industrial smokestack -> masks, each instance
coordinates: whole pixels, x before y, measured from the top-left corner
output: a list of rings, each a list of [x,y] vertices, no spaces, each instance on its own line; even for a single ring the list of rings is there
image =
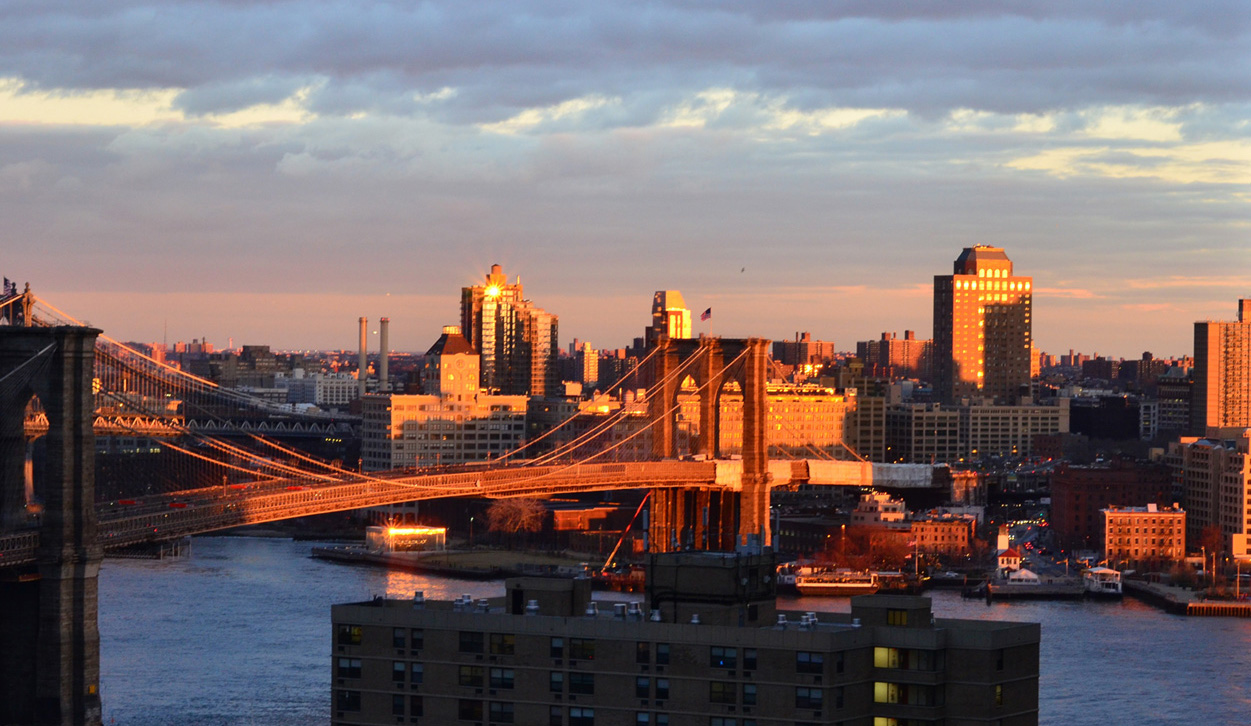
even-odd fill
[[[363,397],[366,392],[367,356],[367,317],[359,317],[359,324],[358,367],[358,388],[359,396]]]
[[[379,379],[379,391],[389,391],[389,367],[388,363],[389,351],[389,318],[383,316],[380,320],[380,328],[379,332],[380,338]]]

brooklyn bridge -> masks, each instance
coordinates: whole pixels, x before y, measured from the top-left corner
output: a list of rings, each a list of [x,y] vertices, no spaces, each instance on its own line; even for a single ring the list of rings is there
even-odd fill
[[[637,368],[647,385],[645,422],[624,439],[610,443],[602,434],[618,422],[613,417],[538,456],[521,449],[481,465],[377,472],[358,471],[278,442],[273,433],[310,432],[320,436],[352,426],[341,417],[292,411],[171,367],[86,326],[26,290],[0,300],[0,312],[9,325],[0,326],[0,671],[0,722],[100,723],[98,635],[96,620],[96,576],[105,551],[245,525],[420,500],[455,497],[545,497],[557,494],[629,489],[650,490],[648,542],[655,551],[685,546],[730,551],[742,545],[770,544],[770,490],[805,485],[902,487],[922,485],[927,473],[914,466],[892,466],[838,458],[817,448],[812,457],[770,461],[767,439],[768,340],[761,339],[660,339]],[[107,500],[97,500],[94,467],[96,434],[161,438],[162,448],[177,453],[197,480],[212,479],[214,485],[162,491],[116,491]],[[719,395],[731,383],[742,393],[742,455],[731,458],[719,456]],[[699,397],[700,436],[692,443],[693,456],[678,458],[679,398],[693,384]],[[639,435],[650,439],[648,460],[619,461],[622,446]],[[43,464],[37,476],[31,464],[32,442],[42,437]]]

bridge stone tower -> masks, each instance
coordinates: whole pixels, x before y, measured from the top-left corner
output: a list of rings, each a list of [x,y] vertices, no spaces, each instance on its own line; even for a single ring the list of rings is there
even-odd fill
[[[769,481],[766,437],[768,340],[756,338],[742,339],[705,338],[695,339],[672,339],[662,335],[656,342],[658,349],[650,368],[649,416],[656,422],[653,428],[653,456],[663,459],[676,457],[678,428],[678,393],[683,380],[689,375],[700,389],[699,436],[693,449],[713,460],[719,456],[721,392],[726,382],[737,381],[743,394],[743,444],[741,492],[699,489],[653,489],[648,535],[652,550],[661,552],[685,548],[729,551],[755,537],[760,544],[769,544]]]
[[[0,530],[7,534],[31,528],[39,534],[36,565],[0,569],[0,724],[26,724],[66,726],[94,726],[101,723],[97,579],[103,552],[97,538],[94,489],[93,374],[95,340],[101,331],[82,327],[41,328],[0,326]],[[37,522],[27,515],[25,496],[25,458],[24,409],[34,395],[43,405],[49,422],[44,470],[35,482],[35,495],[42,499],[43,511]]]

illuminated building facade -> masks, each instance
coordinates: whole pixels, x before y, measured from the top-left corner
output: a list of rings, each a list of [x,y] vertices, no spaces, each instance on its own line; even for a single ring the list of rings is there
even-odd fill
[[[1153,503],[1143,507],[1110,507],[1102,510],[1105,548],[1105,557],[1110,568],[1122,563],[1128,567],[1140,567],[1147,564],[1158,566],[1162,564],[1181,561],[1185,555],[1186,512],[1179,507],[1159,507]]]
[[[1204,321],[1195,323],[1191,432],[1199,437],[1212,434],[1212,429],[1251,428],[1251,299],[1240,299],[1237,322]]]
[[[802,458],[816,456],[813,449],[836,454],[841,448],[849,406],[845,397],[832,389],[814,385],[794,384],[768,384],[767,389],[766,441],[771,453]],[[743,397],[734,384],[720,396],[720,416],[719,449],[723,456],[742,453],[742,437]],[[679,395],[681,418],[679,422],[680,442],[699,436],[699,398],[689,393]]]
[[[484,282],[475,286],[462,288],[461,317],[463,335],[481,356],[480,387],[507,395],[555,395],[559,383],[556,363],[558,352],[558,317],[541,309],[524,299],[521,281],[510,284],[499,265],[493,265]]]
[[[857,342],[857,355],[866,367],[877,369],[890,368],[896,377],[928,379],[930,375],[930,363],[932,340],[917,340],[914,331],[906,330],[902,339],[898,338],[894,333],[883,332],[879,340],[861,341]]]
[[[645,332],[645,341],[648,346],[652,345],[660,335],[665,335],[672,339],[687,338],[693,337],[691,312],[686,306],[682,294],[675,290],[655,291],[651,312],[652,322]]]
[[[976,400],[964,405],[951,406],[933,403],[899,404],[886,410],[886,457],[889,462],[916,463],[952,463],[977,460],[992,456],[1020,457],[1032,455],[1036,437],[1069,432],[1069,399],[1059,399],[1056,405],[992,405]]]
[[[495,458],[521,445],[525,434],[526,396],[489,395],[478,387],[478,355],[455,326],[446,326],[442,336],[426,354],[423,385],[425,394],[371,394],[362,399],[362,466],[367,471],[468,463]]]
[[[1184,437],[1170,445],[1170,457],[1178,468],[1174,475],[1180,482],[1187,512],[1187,540],[1192,551],[1199,547],[1205,527],[1220,528],[1226,550],[1235,556],[1251,555],[1248,537],[1251,532],[1251,430],[1244,430],[1237,438],[1223,439]]]
[[[1100,550],[1104,544],[1104,516],[1100,513],[1107,508],[1144,508],[1150,504],[1163,504],[1173,500],[1171,473],[1165,466],[1118,459],[1104,464],[1083,466],[1060,463],[1052,473],[1050,482],[1051,498],[1050,525],[1061,547]]]
[[[953,402],[981,394],[1001,403],[1017,403],[1029,388],[1032,356],[1032,278],[1013,275],[1013,264],[1001,248],[980,245],[964,249],[954,264],[954,274],[934,277],[934,300],[933,369],[935,392],[941,402]]]

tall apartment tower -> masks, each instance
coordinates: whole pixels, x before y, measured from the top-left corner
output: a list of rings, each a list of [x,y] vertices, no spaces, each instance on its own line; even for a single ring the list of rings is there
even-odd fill
[[[954,264],[954,274],[934,277],[933,369],[935,392],[941,401],[950,402],[973,396],[993,397],[997,402],[1016,404],[1030,384],[1032,343],[1031,324],[1032,298],[1032,278],[1013,275],[1013,264],[1001,248],[980,245],[964,249]]]
[[[1191,427],[1193,435],[1206,436],[1211,429],[1251,428],[1251,299],[1240,299],[1237,322],[1200,321],[1195,323],[1193,385],[1191,403]]]
[[[509,284],[499,264],[493,265],[483,284],[462,288],[461,317],[463,335],[481,356],[480,387],[508,395],[547,396],[556,392],[558,380],[556,361],[558,353],[558,318],[525,300],[521,283]]]

